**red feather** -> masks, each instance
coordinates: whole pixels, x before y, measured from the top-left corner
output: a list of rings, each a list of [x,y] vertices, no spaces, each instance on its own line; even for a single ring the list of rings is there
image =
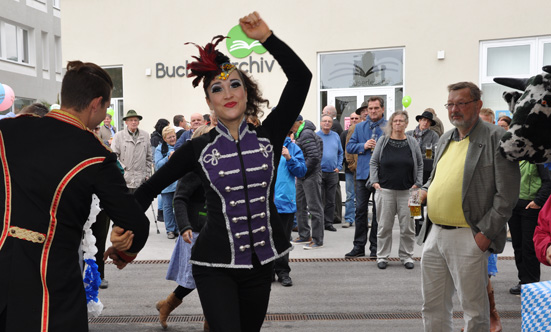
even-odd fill
[[[191,56],[196,60],[188,64],[187,67],[191,72],[186,76],[191,77],[196,77],[192,83],[194,87],[197,87],[202,79],[206,76],[214,76],[220,74],[222,70],[220,67],[221,63],[217,63],[216,59],[220,53],[216,50],[216,46],[227,37],[219,35],[214,37],[211,42],[207,44],[204,48],[194,43],[190,42],[185,43],[185,45],[192,44],[196,46],[199,50],[199,56]]]

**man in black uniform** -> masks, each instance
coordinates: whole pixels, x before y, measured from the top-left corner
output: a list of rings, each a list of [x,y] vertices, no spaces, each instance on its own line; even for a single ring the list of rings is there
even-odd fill
[[[149,221],[127,189],[122,175],[116,164],[116,156],[87,128],[95,128],[105,117],[113,86],[110,76],[96,64],[73,61],[68,64],[61,91],[61,110],[54,110],[43,118],[26,115],[0,121],[0,199],[2,203],[0,209],[0,331],[12,332],[17,331],[88,331],[87,307],[78,253],[84,225],[89,216],[92,194],[97,194],[104,208],[117,227],[113,231],[112,240],[116,246],[108,248],[107,252],[122,269],[145,244],[149,231]]]

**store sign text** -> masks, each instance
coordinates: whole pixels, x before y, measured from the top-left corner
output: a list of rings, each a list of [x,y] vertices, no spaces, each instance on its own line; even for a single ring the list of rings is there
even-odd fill
[[[272,72],[275,62],[276,61],[272,59],[270,63],[261,56],[260,61],[253,60],[253,56],[249,56],[248,61],[236,62],[232,63],[242,71],[246,73],[264,73],[265,68],[267,72]],[[160,79],[167,77],[173,78],[174,77],[183,77],[187,76],[188,72],[186,68],[188,64],[188,60],[187,59],[185,65],[173,66],[168,66],[161,62],[156,62],[156,78]]]

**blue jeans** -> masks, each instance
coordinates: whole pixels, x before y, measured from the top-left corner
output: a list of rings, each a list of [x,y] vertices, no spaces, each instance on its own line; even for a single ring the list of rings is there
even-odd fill
[[[345,221],[351,224],[354,222],[355,218],[356,204],[356,200],[354,178],[354,174],[352,173],[345,172],[346,186],[346,191],[345,214]]]
[[[157,210],[162,210],[163,208],[163,198],[160,193],[158,196],[157,194]]]
[[[162,193],[163,216],[164,218],[166,232],[173,232],[178,233],[178,230],[175,219],[173,207],[173,203],[174,191],[169,193]]]

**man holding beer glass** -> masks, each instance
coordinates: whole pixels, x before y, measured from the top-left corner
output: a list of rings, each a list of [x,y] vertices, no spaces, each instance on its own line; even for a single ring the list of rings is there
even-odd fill
[[[378,230],[377,235],[377,265],[380,270],[387,267],[392,245],[392,231],[395,217],[397,214],[400,225],[400,238],[399,257],[406,269],[414,269],[413,259],[415,236],[415,230],[408,206],[410,194],[410,189],[416,189],[422,187],[423,162],[421,151],[417,142],[414,138],[405,134],[405,129],[408,124],[408,116],[406,111],[397,111],[389,118],[389,124],[385,128],[385,136],[381,137],[373,153],[370,163],[370,173],[369,182],[375,190],[375,198],[377,209]]]

